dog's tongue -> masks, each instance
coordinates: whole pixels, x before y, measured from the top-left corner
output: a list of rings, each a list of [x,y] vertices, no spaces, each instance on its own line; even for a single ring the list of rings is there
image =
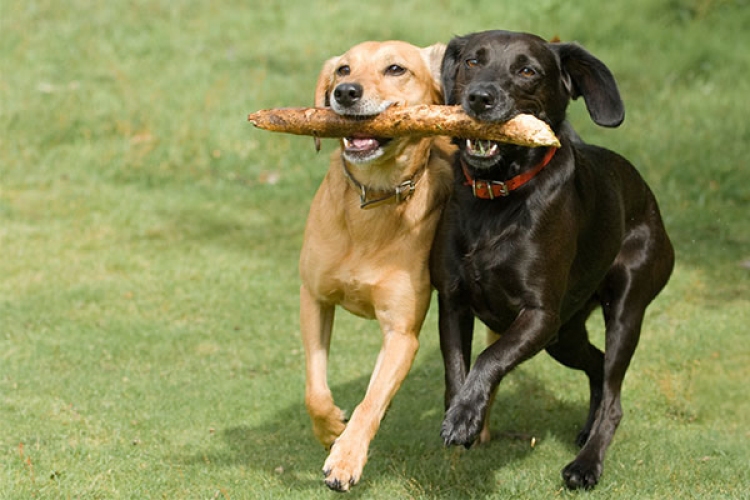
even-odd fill
[[[345,145],[348,150],[357,151],[367,151],[374,150],[378,148],[380,144],[378,140],[374,138],[368,137],[352,137],[346,139]]]

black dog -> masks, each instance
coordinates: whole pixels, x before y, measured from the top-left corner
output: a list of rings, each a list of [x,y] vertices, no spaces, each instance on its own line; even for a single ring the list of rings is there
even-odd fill
[[[577,442],[582,448],[576,458],[562,470],[568,488],[592,488],[600,479],[604,455],[622,416],[620,395],[623,379],[639,339],[645,309],[667,283],[673,267],[674,254],[654,196],[634,167],[627,160],[608,150],[583,143],[565,121],[568,102],[582,95],[593,122],[603,126],[617,127],[624,119],[624,108],[613,76],[604,64],[576,44],[550,43],[533,35],[492,30],[453,39],[448,46],[441,69],[447,104],[460,104],[469,115],[483,121],[504,121],[520,113],[532,114],[549,124],[561,141],[560,149],[530,148],[487,141],[457,140],[454,194],[445,211],[431,257],[432,280],[439,293],[439,328],[446,373],[446,413],[441,432],[446,445],[471,445],[481,433],[497,385],[510,370],[544,349],[561,364],[586,372],[590,386],[590,411]],[[469,372],[474,316],[496,333],[497,340],[480,355]],[[605,354],[589,343],[585,320],[597,305],[602,307],[606,328]]]

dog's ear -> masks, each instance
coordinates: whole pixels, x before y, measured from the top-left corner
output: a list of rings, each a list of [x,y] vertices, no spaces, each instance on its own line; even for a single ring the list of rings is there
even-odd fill
[[[443,103],[443,95],[441,81],[441,66],[444,54],[446,49],[446,45],[441,43],[436,43],[436,44],[420,49],[421,55],[430,72],[433,81],[434,99],[436,103]]]
[[[457,100],[454,94],[457,73],[461,63],[461,55],[468,39],[467,37],[454,37],[449,43],[445,51],[441,67],[441,78],[444,97],[446,104],[451,105],[457,104]]]
[[[315,89],[315,98],[314,103],[315,107],[328,107],[330,104],[329,97],[330,91],[330,87],[333,81],[333,73],[340,56],[336,56],[327,60],[324,64],[320,72]]]
[[[317,107],[329,107],[330,105],[329,97],[331,85],[333,81],[333,73],[340,57],[340,55],[327,60],[324,64],[319,74],[315,89],[314,106]],[[319,152],[321,148],[321,143],[320,138],[316,136],[314,139],[314,144],[316,152]]]
[[[614,76],[606,65],[580,46],[572,43],[556,43],[550,45],[558,54],[561,64],[563,83],[569,92],[572,99],[583,97],[590,116],[597,125],[608,127],[618,127],[624,119],[625,109]]]

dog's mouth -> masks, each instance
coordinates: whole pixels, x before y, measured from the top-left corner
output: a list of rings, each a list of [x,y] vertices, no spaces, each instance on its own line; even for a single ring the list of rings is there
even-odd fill
[[[392,139],[381,137],[358,135],[343,138],[343,154],[345,159],[349,162],[362,165],[381,157],[384,153],[384,149]],[[342,106],[334,100],[330,106],[337,113],[352,119],[369,119],[374,117],[386,110],[396,102],[392,101],[380,101],[366,100],[361,102],[352,109],[340,107]]]
[[[465,150],[468,155],[475,158],[484,159],[492,159],[500,154],[500,146],[498,142],[488,140],[468,139],[467,138]]]
[[[383,155],[383,148],[393,139],[387,138],[383,138],[364,136],[343,137],[343,152],[346,159],[353,163],[365,163],[373,160]]]

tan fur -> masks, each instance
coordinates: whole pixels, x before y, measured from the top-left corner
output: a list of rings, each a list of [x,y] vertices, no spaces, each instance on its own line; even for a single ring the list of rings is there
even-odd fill
[[[410,369],[418,348],[418,336],[430,302],[431,288],[428,267],[429,254],[436,226],[451,185],[450,155],[454,149],[446,138],[401,138],[393,139],[386,147],[382,156],[365,165],[348,164],[349,169],[359,182],[373,189],[389,189],[426,167],[418,179],[413,196],[399,204],[390,204],[367,210],[360,208],[360,195],[343,173],[341,147],[332,154],[329,169],[312,203],[306,227],[300,260],[301,290],[301,326],[306,355],[306,404],[316,436],[331,452],[324,465],[327,485],[344,491],[359,480],[367,458],[368,448],[392,399]],[[344,82],[356,82],[364,87],[363,104],[374,110],[387,101],[410,105],[442,103],[439,81],[439,65],[445,46],[439,45],[421,49],[402,42],[365,42],[326,62],[321,72],[316,89],[316,106],[327,105],[336,86]],[[359,316],[378,319],[384,340],[366,394],[346,425],[343,413],[335,404],[327,382],[327,361],[335,309],[338,305]],[[385,75],[384,70],[393,63],[408,69],[399,79]],[[342,77],[335,71],[343,65],[348,65],[351,73]]]

